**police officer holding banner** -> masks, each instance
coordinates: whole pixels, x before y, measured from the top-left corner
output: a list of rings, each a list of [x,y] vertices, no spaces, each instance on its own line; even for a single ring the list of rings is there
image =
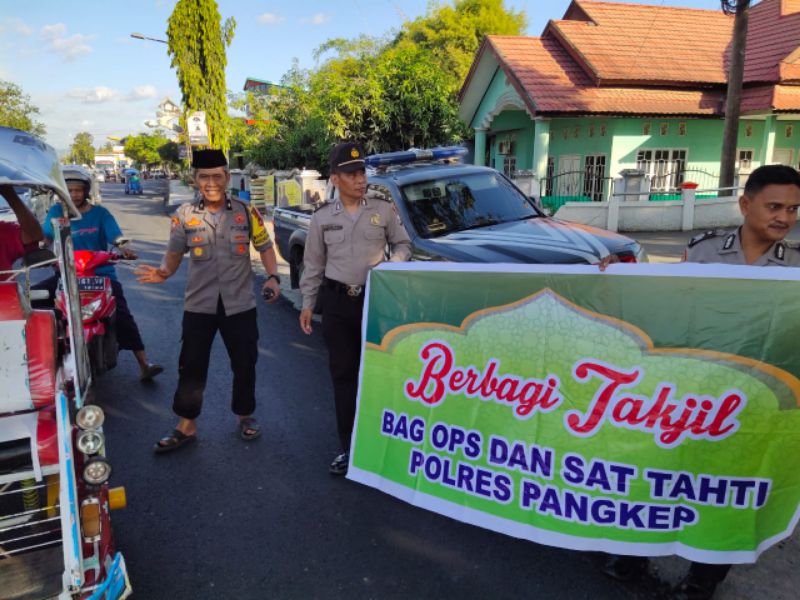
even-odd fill
[[[800,246],[783,240],[797,222],[797,213],[800,206],[800,173],[791,167],[782,165],[765,165],[754,170],[749,177],[739,201],[740,210],[744,218],[742,226],[732,231],[710,231],[695,237],[691,240],[684,254],[685,262],[778,267],[800,267]],[[716,588],[726,577],[731,565],[692,562],[688,574],[677,588],[676,598],[688,600],[706,600],[712,598]],[[644,557],[626,556],[611,556],[603,571],[617,579],[630,579],[646,571],[648,559]]]
[[[258,330],[249,247],[253,244],[268,275],[262,290],[269,302],[275,302],[280,294],[276,254],[262,218],[255,208],[226,195],[230,177],[224,153],[218,150],[199,150],[192,153],[195,183],[200,193],[200,200],[182,205],[172,218],[171,231],[166,253],[160,267],[142,266],[135,271],[141,283],[162,283],[176,272],[185,253],[189,253],[190,261],[185,294],[178,386],[174,396],[173,409],[180,419],[176,428],[158,441],[154,449],[157,454],[172,451],[196,439],[196,420],[201,411],[213,339],[219,330],[229,356],[233,373],[232,410],[239,418],[239,435],[246,440],[256,439],[262,431],[254,416]]]
[[[313,215],[305,245],[303,275],[299,284],[304,299],[299,323],[304,333],[312,333],[312,315],[319,296],[322,309],[323,336],[329,352],[329,368],[333,383],[338,431],[343,452],[336,457],[328,470],[335,475],[347,474],[351,436],[354,423],[361,352],[361,327],[366,279],[370,269],[385,259],[386,244],[390,249],[389,261],[407,261],[410,257],[410,239],[390,201],[366,196],[367,184],[363,148],[353,143],[345,142],[334,146],[330,156],[330,179],[340,198],[322,205]]]

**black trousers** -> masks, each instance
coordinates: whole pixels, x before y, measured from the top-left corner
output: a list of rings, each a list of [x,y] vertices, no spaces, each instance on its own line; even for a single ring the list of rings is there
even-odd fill
[[[689,576],[702,582],[710,586],[715,586],[723,581],[732,567],[732,564],[712,564],[695,562],[691,562],[690,567]]]
[[[122,286],[118,281],[111,280],[112,291],[116,301],[116,316],[117,338],[120,349],[129,350],[134,352],[144,350],[144,345],[138,327],[125,299]]]
[[[221,335],[229,357],[233,378],[231,409],[236,415],[247,416],[255,412],[255,399],[256,365],[258,354],[258,335],[256,308],[232,315],[226,315],[220,297],[216,314],[204,314],[185,311],[182,324],[182,343],[179,361],[179,380],[173,403],[173,410],[180,418],[195,419],[200,415],[207,378],[212,344],[218,330]]]
[[[323,335],[329,354],[329,368],[333,384],[338,434],[342,448],[345,452],[349,452],[355,416],[358,384],[358,376],[361,354],[361,327],[364,299],[363,293],[356,297],[352,297],[342,290],[324,282],[320,290],[323,313]]]

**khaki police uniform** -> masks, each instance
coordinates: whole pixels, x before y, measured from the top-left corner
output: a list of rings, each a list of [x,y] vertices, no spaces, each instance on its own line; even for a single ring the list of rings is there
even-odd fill
[[[741,244],[741,227],[731,231],[716,230],[706,232],[691,239],[686,251],[686,262],[701,263],[717,263],[737,265],[748,265]],[[750,266],[781,267],[800,267],[800,251],[797,244],[783,240],[774,243],[769,249]],[[690,575],[700,581],[705,581],[715,586],[723,580],[731,568],[731,564],[709,564],[697,562],[692,562],[690,566]]]
[[[741,244],[741,228],[731,231],[709,231],[692,238],[687,248],[686,255],[686,262],[705,263],[717,263],[741,265],[748,265]],[[784,241],[775,242],[761,257],[749,266],[792,267],[800,267],[800,249],[796,243]]]
[[[262,218],[257,210],[236,199],[226,199],[224,206],[215,214],[208,210],[203,200],[181,206],[173,216],[167,251],[188,254],[190,260],[185,295],[181,352],[179,360],[179,381],[172,408],[181,417],[194,420],[200,414],[213,340],[219,330],[230,358],[233,374],[232,410],[236,415],[251,415],[255,409],[255,367],[258,355],[258,334],[252,272],[249,248],[251,242],[257,251],[262,252],[273,246]]]
[[[349,214],[340,201],[326,203],[313,214],[304,249],[304,272],[300,283],[304,309],[315,307],[319,296],[323,317],[323,336],[329,351],[329,366],[333,383],[339,436],[344,451],[348,453],[355,414],[358,378],[361,353],[361,326],[364,297],[364,288],[369,270],[386,259],[385,254],[387,243],[390,249],[389,261],[408,261],[411,255],[411,241],[390,201],[367,196],[362,201],[355,214]]]

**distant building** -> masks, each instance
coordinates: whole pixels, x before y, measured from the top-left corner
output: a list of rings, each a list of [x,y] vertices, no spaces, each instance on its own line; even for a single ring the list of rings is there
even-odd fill
[[[608,198],[612,179],[624,169],[638,168],[650,178],[653,192],[671,196],[683,181],[693,180],[702,186],[717,187],[724,119],[727,67],[734,19],[720,11],[580,0],[573,1],[561,20],[550,20],[540,37],[488,36],[482,43],[460,93],[460,117],[475,130],[475,163],[488,164],[513,177],[519,169],[531,169],[542,195],[597,200]],[[755,166],[776,162],[800,167],[800,0],[764,0],[750,9],[738,154],[738,173],[745,176]]]

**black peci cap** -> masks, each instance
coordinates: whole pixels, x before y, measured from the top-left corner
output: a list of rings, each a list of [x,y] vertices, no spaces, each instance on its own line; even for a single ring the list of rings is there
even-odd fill
[[[191,166],[196,169],[204,169],[220,167],[224,167],[228,165],[225,155],[221,150],[215,149],[208,149],[206,150],[196,150],[192,152],[192,161]]]
[[[330,173],[348,173],[365,169],[365,155],[363,149],[360,145],[350,142],[343,142],[336,145],[331,152],[330,157]]]

